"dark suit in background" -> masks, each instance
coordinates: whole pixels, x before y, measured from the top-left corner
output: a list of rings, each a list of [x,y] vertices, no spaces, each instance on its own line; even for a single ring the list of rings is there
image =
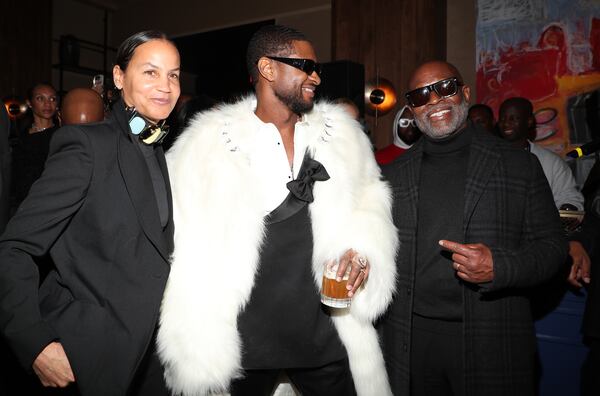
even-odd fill
[[[10,170],[11,158],[9,144],[10,123],[8,115],[6,111],[6,107],[3,104],[0,108],[0,235],[3,231],[8,221],[9,211],[10,184],[10,180],[11,168]]]
[[[583,244],[591,259],[591,281],[587,288],[588,293],[582,327],[582,331],[585,343],[589,348],[588,354],[582,368],[582,395],[587,396],[597,395],[600,391],[600,267],[600,163],[597,159],[584,184],[582,191],[585,198],[585,215],[581,229],[572,237]]]
[[[160,303],[169,272],[169,255],[172,250],[173,226],[169,181],[162,148],[153,148],[164,182],[164,196],[157,199],[152,177],[138,141],[129,131],[124,104],[116,103],[110,118],[101,123],[63,127],[54,134],[44,172],[10,222],[0,241],[0,328],[23,366],[29,369],[39,353],[52,341],[59,341],[65,349],[76,379],[76,385],[82,395],[123,396],[139,379],[141,367],[146,367],[152,350]],[[38,290],[38,272],[33,259],[49,252],[56,266]],[[159,215],[161,198],[163,203],[168,202],[168,213],[163,213],[164,225]]]
[[[548,184],[536,158],[524,150],[512,148],[496,137],[481,131],[475,131],[471,142],[464,193],[463,230],[465,243],[483,243],[491,249],[494,263],[494,280],[480,285],[462,282],[462,329],[465,395],[532,395],[534,391],[535,338],[527,289],[549,279],[556,274],[566,257],[567,246]],[[394,221],[399,233],[401,249],[397,261],[398,270],[397,293],[392,305],[381,324],[383,348],[390,381],[395,395],[409,395],[410,390],[412,323],[415,280],[417,243],[418,201],[427,198],[419,195],[419,182],[424,139],[421,139],[402,156],[383,170],[394,191]]]

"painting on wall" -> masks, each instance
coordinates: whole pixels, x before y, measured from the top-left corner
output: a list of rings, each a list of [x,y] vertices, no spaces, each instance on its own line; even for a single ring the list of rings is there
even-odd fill
[[[562,155],[572,147],[600,138],[600,2],[596,0],[478,0],[477,41],[477,102],[490,105],[497,118],[499,105],[507,98],[517,96],[526,97],[533,103],[537,122],[535,141]]]

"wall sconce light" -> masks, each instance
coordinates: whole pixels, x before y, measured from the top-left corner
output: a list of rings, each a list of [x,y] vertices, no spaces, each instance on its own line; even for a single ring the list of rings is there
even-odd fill
[[[3,99],[3,103],[5,107],[10,119],[14,120],[22,115],[27,112],[28,108],[27,104],[22,100],[14,96],[10,96]]]
[[[394,107],[397,101],[397,96],[396,91],[391,82],[386,79],[377,77],[366,82],[365,87],[365,111],[369,114],[375,117],[375,121],[376,125],[378,116],[383,115],[391,111]]]

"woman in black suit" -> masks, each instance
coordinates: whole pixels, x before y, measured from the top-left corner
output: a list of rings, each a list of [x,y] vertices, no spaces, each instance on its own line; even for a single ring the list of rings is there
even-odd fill
[[[112,77],[123,98],[114,106],[110,118],[100,123],[63,127],[54,134],[44,172],[32,188],[0,239],[0,329],[22,365],[34,371],[45,387],[67,387],[71,393],[85,395],[166,395],[161,367],[154,355],[154,336],[161,299],[169,271],[169,258],[173,243],[172,207],[168,175],[160,142],[163,132],[160,127],[173,108],[179,95],[179,55],[175,46],[160,32],[147,31],[135,34],[124,41],[118,51]],[[47,253],[51,255],[55,266],[38,289],[39,274],[33,259]]]

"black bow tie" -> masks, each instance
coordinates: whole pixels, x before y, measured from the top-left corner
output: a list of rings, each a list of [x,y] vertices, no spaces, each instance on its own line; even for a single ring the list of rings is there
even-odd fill
[[[330,177],[325,168],[321,163],[305,155],[305,157],[298,175],[297,179],[289,182],[286,185],[289,191],[297,198],[303,201],[310,203],[314,201],[313,193],[312,192],[314,181],[327,181]]]

